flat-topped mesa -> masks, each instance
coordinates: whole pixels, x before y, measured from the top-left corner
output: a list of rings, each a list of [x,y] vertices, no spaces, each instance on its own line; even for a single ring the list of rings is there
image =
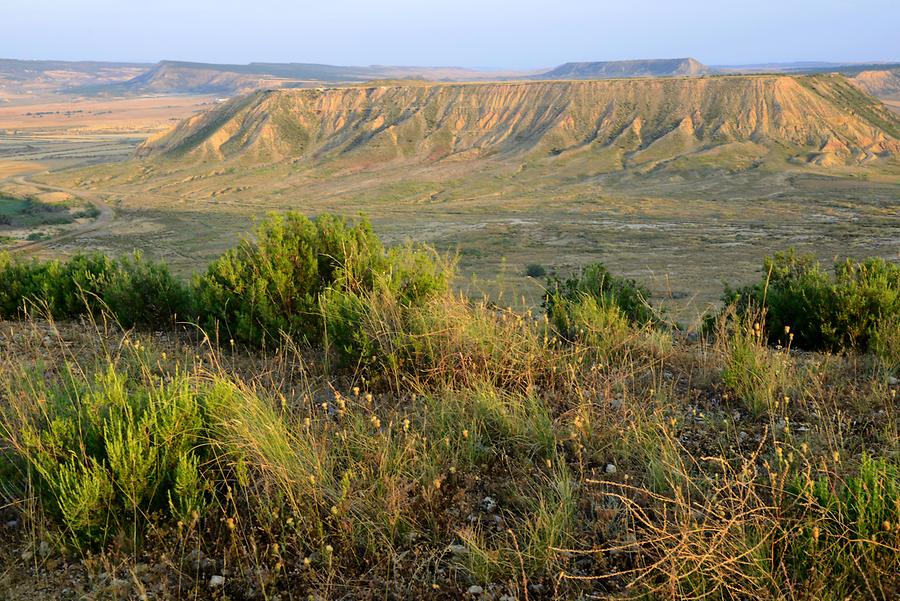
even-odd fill
[[[652,156],[661,161],[726,145],[750,144],[796,162],[845,164],[900,156],[900,119],[839,75],[806,77],[767,76],[579,81],[368,86],[260,91],[222,103],[210,111],[185,120],[172,129],[146,141],[138,150],[139,157],[265,162],[354,158],[367,163],[390,161],[428,162],[482,157],[555,156],[583,151],[597,153],[614,152],[624,156]]]
[[[545,73],[535,76],[536,79],[594,79],[617,78],[646,77],[673,77],[682,76],[693,77],[702,75],[711,74],[713,70],[695,59],[689,58],[634,60],[591,62],[572,62],[561,65]]]

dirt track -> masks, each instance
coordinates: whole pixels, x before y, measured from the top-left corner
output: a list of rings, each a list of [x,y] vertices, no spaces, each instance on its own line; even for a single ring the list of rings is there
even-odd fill
[[[4,249],[10,252],[28,252],[45,248],[52,244],[78,237],[104,228],[115,219],[114,210],[95,193],[42,184],[31,181],[27,176],[21,175],[8,178],[4,181],[27,186],[32,186],[47,192],[61,192],[87,201],[94,205],[100,212],[99,216],[90,222],[75,227],[57,236],[43,240],[19,242]]]

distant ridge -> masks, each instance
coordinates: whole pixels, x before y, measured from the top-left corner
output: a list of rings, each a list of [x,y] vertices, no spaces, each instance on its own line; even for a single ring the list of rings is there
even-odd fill
[[[886,96],[900,97],[900,68],[885,70],[873,70],[863,71],[850,80],[869,93],[877,97]]]
[[[713,70],[695,59],[689,58],[614,61],[596,62],[572,62],[561,65],[545,73],[540,74],[532,77],[538,79],[595,79],[618,78],[685,76],[693,77],[712,73]]]
[[[804,62],[774,63],[748,64],[744,65],[716,65],[711,67],[714,71],[724,74],[782,73],[793,74],[840,73],[849,77],[865,71],[878,70],[890,70],[900,68],[900,63],[895,62],[875,63],[842,63],[806,61]]]
[[[131,80],[109,87],[108,93],[172,93],[232,95],[262,88],[297,87],[309,87],[324,84],[360,83],[372,80],[405,79],[415,79],[435,81],[473,81],[493,79],[513,79],[525,76],[530,73],[510,71],[483,71],[454,67],[379,66],[343,66],[307,63],[251,63],[244,65],[199,63],[164,60]]]
[[[83,91],[97,93],[134,94],[212,94],[229,96],[267,88],[313,87],[321,85],[353,84],[376,80],[421,80],[438,82],[517,81],[532,79],[595,79],[651,77],[696,76],[712,73],[711,69],[693,58],[574,63],[567,63],[546,72],[526,71],[493,71],[451,67],[385,66],[345,66],[305,63],[278,63],[216,64],[163,60],[130,80]]]
[[[102,86],[114,85],[126,81],[143,72],[153,65],[141,63],[86,61],[28,60],[0,58],[0,88],[19,93],[41,91],[57,91],[75,87]]]
[[[709,66],[693,58],[685,58],[584,62],[569,62],[548,70],[517,71],[476,69],[460,67],[387,66],[383,65],[347,66],[310,63],[281,63],[253,62],[246,64],[222,64],[164,60],[155,64],[110,62],[0,59],[0,86],[23,94],[26,90],[95,95],[148,95],[190,94],[229,97],[263,89],[315,87],[380,82],[490,82],[540,80],[588,80],[675,77],[697,77],[710,75],[781,74],[799,75],[825,73],[839,73],[848,77],[857,87],[887,103],[894,111],[900,111],[900,63],[850,63],[804,62]]]

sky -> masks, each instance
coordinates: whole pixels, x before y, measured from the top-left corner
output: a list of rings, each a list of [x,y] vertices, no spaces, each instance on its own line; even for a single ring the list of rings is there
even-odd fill
[[[692,57],[711,65],[796,61],[900,61],[900,0],[699,0],[689,1],[665,0],[339,0],[0,0],[0,58],[15,58],[152,62],[165,59],[226,63],[269,62],[309,62],[348,65],[408,65],[484,67],[522,69],[549,67],[568,61]]]

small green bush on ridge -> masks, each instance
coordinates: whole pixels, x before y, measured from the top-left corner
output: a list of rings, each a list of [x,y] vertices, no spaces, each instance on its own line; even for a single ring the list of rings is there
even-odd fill
[[[869,350],[877,347],[879,341],[890,334],[882,329],[895,327],[900,314],[900,267],[879,258],[871,258],[857,263],[847,260],[835,264],[833,275],[823,271],[814,257],[790,251],[765,259],[764,268],[765,276],[761,282],[735,290],[727,290],[723,299],[726,305],[735,305],[738,315],[760,308],[764,310],[764,331],[768,342],[787,344],[789,337],[794,346],[804,349],[836,351],[848,349]]]
[[[44,312],[57,319],[71,318],[87,314],[98,315],[105,313],[113,315],[123,327],[164,327],[172,324],[174,318],[190,319],[193,315],[192,297],[190,289],[172,275],[165,264],[146,260],[138,253],[115,260],[98,253],[86,255],[77,255],[66,261],[30,262],[15,262],[9,254],[0,254],[0,319],[16,319],[29,310]]]
[[[324,335],[319,298],[328,290],[352,295],[371,290],[377,285],[386,286],[404,302],[412,303],[434,291],[447,290],[452,273],[438,269],[428,253],[410,247],[387,251],[366,220],[353,225],[342,218],[326,214],[311,220],[297,212],[283,215],[272,215],[257,228],[255,242],[246,241],[214,262],[203,276],[196,279],[195,286],[202,325],[212,330],[218,327],[226,328],[231,337],[256,344],[269,340],[278,342],[283,334],[316,342]]]

